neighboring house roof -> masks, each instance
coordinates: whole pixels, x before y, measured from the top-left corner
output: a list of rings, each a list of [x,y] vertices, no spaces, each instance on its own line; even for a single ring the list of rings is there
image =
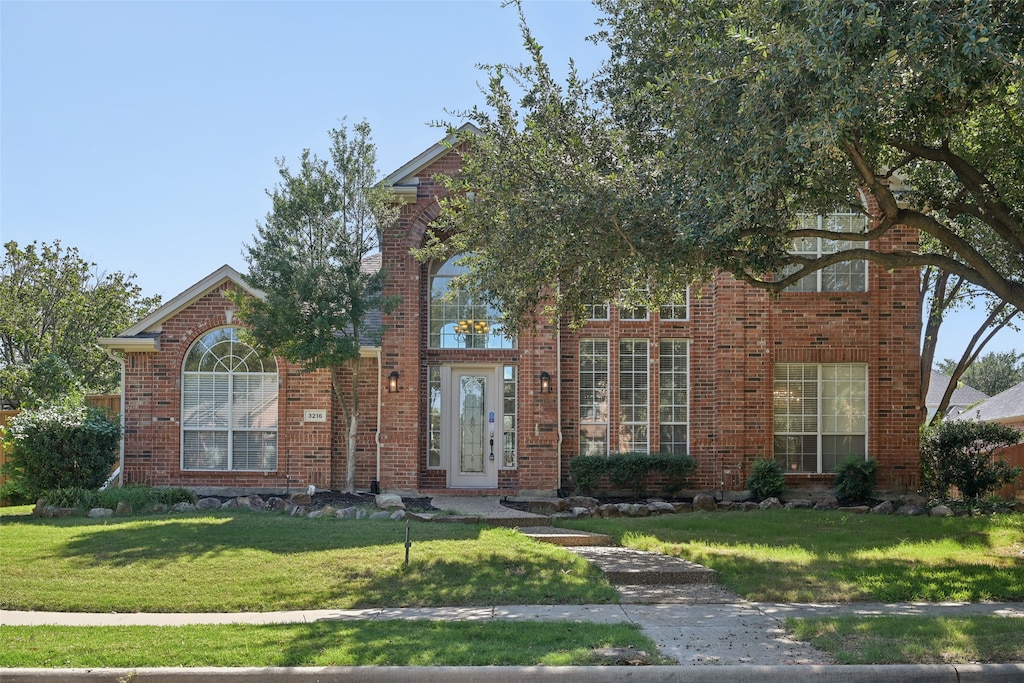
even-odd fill
[[[164,322],[170,319],[195,302],[229,281],[241,289],[255,296],[262,296],[262,292],[247,285],[239,272],[229,265],[224,265],[198,282],[156,309],[136,324],[114,337],[97,339],[99,345],[109,349],[127,352],[136,351],[160,351],[159,340]],[[378,346],[377,338],[382,328],[382,314],[380,310],[369,312],[366,319],[365,333],[361,335],[360,342],[361,346],[374,348]],[[361,270],[368,273],[375,273],[381,269],[381,253],[375,253],[364,258]]]
[[[1024,421],[1024,381],[1004,391],[973,406],[955,419],[975,419],[986,422],[1014,423]]]
[[[419,180],[418,174],[425,168],[449,152],[461,133],[468,131],[479,133],[479,129],[471,123],[465,123],[444,139],[423,152],[383,179],[381,183],[384,187],[388,187],[402,202],[411,203],[416,202]]]
[[[954,417],[962,412],[966,408],[989,398],[986,394],[966,385],[961,385],[956,388],[952,394],[946,414],[947,417]],[[950,381],[950,377],[932,369],[929,385],[929,389],[926,398],[926,405],[930,415],[935,412]]]

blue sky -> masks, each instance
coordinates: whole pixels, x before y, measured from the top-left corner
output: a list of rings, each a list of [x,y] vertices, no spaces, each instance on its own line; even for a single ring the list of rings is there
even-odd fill
[[[61,241],[108,271],[134,272],[144,292],[170,298],[227,262],[244,271],[241,250],[270,206],[264,191],[277,181],[275,157],[295,160],[304,147],[326,155],[327,131],[345,117],[372,123],[381,174],[388,174],[444,136],[432,121],[460,121],[455,113],[483,102],[480,87],[487,77],[476,65],[525,59],[515,11],[496,0],[432,1],[212,2],[28,2],[0,1],[0,241]],[[584,39],[596,30],[597,11],[584,0],[526,0],[526,15],[552,66],[564,73],[570,56],[584,75],[597,69],[606,51]],[[962,316],[945,327],[937,358],[959,356],[969,334],[970,319]],[[1016,333],[1003,333],[988,350],[1024,349]]]

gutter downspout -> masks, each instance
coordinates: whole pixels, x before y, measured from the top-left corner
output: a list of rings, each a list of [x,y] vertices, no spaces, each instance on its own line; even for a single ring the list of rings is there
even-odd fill
[[[119,486],[124,487],[125,438],[125,429],[126,425],[125,420],[125,380],[126,372],[125,359],[123,356],[115,355],[112,349],[104,347],[105,354],[119,364],[121,373],[120,376],[120,419],[121,435],[119,447],[119,462],[117,480]]]

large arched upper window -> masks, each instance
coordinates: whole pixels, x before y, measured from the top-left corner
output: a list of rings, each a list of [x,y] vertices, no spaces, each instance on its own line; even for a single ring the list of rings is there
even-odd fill
[[[196,342],[186,356],[183,368],[182,449],[181,468],[188,470],[219,470],[272,471],[277,469],[278,382],[277,365],[273,357],[262,356],[256,349],[239,340],[237,327],[226,327],[209,332]]]
[[[463,256],[457,255],[440,264],[432,270],[430,281],[429,338],[429,347],[437,349],[510,349],[515,347],[514,340],[507,337],[502,333],[499,311],[485,302],[476,300],[466,291],[455,288],[452,279],[468,270],[460,262]]]

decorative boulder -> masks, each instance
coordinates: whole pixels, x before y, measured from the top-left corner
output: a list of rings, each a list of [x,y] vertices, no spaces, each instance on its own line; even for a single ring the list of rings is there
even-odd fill
[[[297,493],[295,494],[290,494],[289,501],[296,505],[308,505],[312,503],[312,498],[309,494],[305,493]]]
[[[901,516],[918,516],[925,515],[926,511],[921,506],[913,504],[903,504],[897,509],[895,514]]]
[[[719,501],[716,505],[717,510],[722,511],[731,511],[735,509],[735,503],[731,501]]]
[[[691,503],[685,502],[674,502],[672,504],[674,509],[676,513],[688,513],[692,512],[693,508]]]
[[[850,514],[867,514],[871,509],[867,506],[848,506],[838,508],[839,512],[844,512]]]
[[[221,505],[221,509],[235,509],[239,508],[239,504],[237,498],[232,498],[227,500]]]
[[[605,504],[600,506],[599,511],[600,516],[604,518],[618,517],[622,516],[618,506],[614,504]]]
[[[400,495],[394,494],[379,494],[375,496],[375,503],[377,507],[383,510],[405,509],[404,503]]]
[[[389,519],[394,520],[401,520],[405,518],[406,514],[405,510],[399,509],[401,510],[396,510],[389,515]]]
[[[572,507],[570,511],[573,517],[578,518],[588,518],[594,516],[594,510],[587,507]]]
[[[745,512],[759,510],[760,508],[758,504],[752,501],[745,501],[739,504],[739,509]]]
[[[931,516],[940,517],[950,517],[955,516],[954,511],[949,507],[945,505],[939,505],[932,508],[929,513]]]
[[[307,517],[309,519],[317,519],[324,516],[324,509],[316,510],[309,513]]]
[[[596,512],[600,506],[600,502],[596,498],[585,496],[573,496],[566,499],[565,503],[567,508],[574,508],[583,507],[588,509],[592,512]]]
[[[207,510],[220,509],[222,504],[219,498],[207,497],[198,500],[196,503],[196,510]]]
[[[886,500],[872,507],[870,511],[871,514],[889,515],[894,514],[895,508],[892,502],[888,500]]]
[[[175,512],[193,512],[197,509],[195,507],[192,503],[186,502],[179,502],[171,507],[171,510]]]
[[[357,515],[357,507],[347,507],[349,508],[342,509],[335,512],[335,517],[341,519],[356,519]]]
[[[674,514],[676,510],[673,504],[662,501],[651,501],[646,504],[652,515],[667,514]]]
[[[288,503],[280,497],[274,496],[266,500],[266,508],[271,511],[278,512],[286,511]]]
[[[794,499],[787,502],[784,506],[785,509],[808,509],[813,506],[810,500],[804,499]]]
[[[783,507],[780,501],[777,497],[769,497],[759,503],[758,507],[762,510],[773,509],[782,509]]]
[[[695,496],[692,502],[692,507],[693,511],[713,512],[717,510],[717,503],[713,495],[705,493],[702,493]]]
[[[528,506],[528,512],[535,514],[545,515],[563,512],[567,511],[567,501],[564,499],[545,499],[529,501]]]
[[[110,517],[114,515],[114,510],[109,508],[92,508],[87,512],[88,517],[93,518],[97,518]]]
[[[115,510],[115,515],[130,515],[134,513],[132,506],[124,501],[119,501]]]
[[[369,519],[374,520],[382,519],[385,520],[389,519],[391,516],[391,512],[385,511],[380,511],[372,513],[369,517]]]
[[[838,506],[838,502],[834,495],[827,495],[815,503],[813,507],[814,510],[835,510]]]
[[[251,496],[247,497],[241,497],[238,499],[239,507],[246,508],[253,511],[263,511],[266,506],[264,500],[259,496]]]

